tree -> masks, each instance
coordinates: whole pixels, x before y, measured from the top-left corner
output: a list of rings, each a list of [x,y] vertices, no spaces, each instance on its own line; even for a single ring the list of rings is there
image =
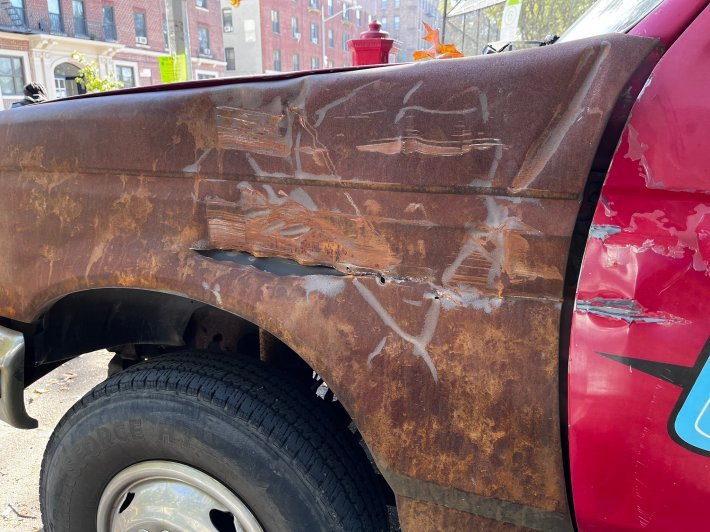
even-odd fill
[[[106,78],[100,75],[98,64],[94,61],[89,60],[84,54],[76,52],[71,53],[73,59],[82,65],[77,76],[75,81],[86,89],[88,93],[100,92],[104,92],[123,87],[123,82],[116,79],[112,71]]]
[[[542,40],[546,36],[550,34],[560,35],[593,4],[595,0],[522,0],[522,6],[519,23],[522,40]]]

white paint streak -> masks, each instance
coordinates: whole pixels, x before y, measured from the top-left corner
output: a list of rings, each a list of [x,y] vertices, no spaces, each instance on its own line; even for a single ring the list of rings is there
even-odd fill
[[[448,115],[456,115],[469,114],[477,111],[478,107],[475,107],[457,110],[445,110],[431,109],[420,106],[408,106],[402,108],[397,114],[394,121],[395,124],[401,120],[408,111],[418,111],[429,114]]]
[[[357,88],[352,91],[347,95],[341,98],[335,100],[319,109],[315,112],[316,118],[314,125],[315,128],[319,127],[326,115],[328,111],[350,100],[365,88],[378,82],[378,80],[376,80],[365,84]]]
[[[279,206],[291,201],[298,203],[310,211],[317,211],[318,209],[311,197],[300,187],[293,190],[287,195],[283,193],[279,194],[276,194],[271,185],[262,185],[267,194],[269,204]]]
[[[379,344],[376,347],[369,355],[367,361],[368,368],[372,367],[371,366],[372,360],[379,355],[384,347],[385,343],[386,343],[387,337],[383,337]]]
[[[438,382],[438,373],[430,356],[427,349],[435,333],[439,318],[440,313],[441,303],[439,299],[433,299],[427,311],[422,329],[418,336],[414,336],[404,331],[394,319],[384,308],[374,294],[366,287],[355,278],[352,282],[361,295],[387,326],[401,338],[412,345],[412,354],[422,359],[429,369],[435,382]]]
[[[345,285],[345,281],[337,277],[325,275],[310,275],[303,282],[302,287],[306,292],[306,300],[309,301],[309,297],[311,292],[319,293],[328,298],[334,298],[343,292]]]
[[[511,189],[514,193],[525,189],[532,184],[553,157],[570,129],[587,111],[584,101],[592,86],[598,72],[602,64],[610,53],[611,45],[608,41],[601,41],[599,53],[590,48],[580,63],[580,67],[596,53],[596,57],[585,78],[577,92],[571,100],[564,112],[551,123],[539,140],[530,147]]]
[[[436,293],[442,303],[442,307],[446,310],[451,310],[455,308],[469,308],[477,310],[482,310],[488,314],[500,308],[503,302],[503,298],[497,297],[490,297],[482,295],[477,289],[472,287],[465,290],[456,290],[437,288]]]
[[[443,271],[441,279],[442,284],[445,288],[451,284],[457,271],[464,261],[474,253],[478,253],[481,257],[490,263],[487,282],[488,288],[494,289],[494,284],[499,278],[502,272],[505,248],[505,233],[514,230],[537,233],[537,231],[522,223],[518,217],[510,216],[508,208],[498,205],[493,197],[486,195],[485,200],[487,211],[487,217],[484,223],[479,225],[469,224],[467,238],[453,262]],[[489,251],[486,244],[493,244],[493,249]]]
[[[407,103],[413,94],[422,86],[423,82],[424,81],[420,81],[414,85],[405,95],[403,99],[403,105],[407,104]]]
[[[345,192],[344,194],[353,208],[357,216],[362,216],[362,215],[358,207],[353,200],[351,196],[348,192]]]
[[[197,173],[199,170],[199,166],[206,157],[212,150],[212,148],[207,148],[209,149],[204,150],[200,157],[194,163],[183,168],[183,172],[190,173]]]
[[[202,287],[206,290],[212,293],[216,300],[217,304],[221,306],[223,305],[222,298],[220,292],[221,289],[219,284],[215,284],[213,289],[207,282],[203,282]]]

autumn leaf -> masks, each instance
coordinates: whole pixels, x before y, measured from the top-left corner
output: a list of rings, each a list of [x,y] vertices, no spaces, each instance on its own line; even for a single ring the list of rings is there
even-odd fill
[[[239,7],[241,0],[230,0],[230,4],[235,7]]]
[[[422,39],[432,44],[430,48],[426,50],[419,50],[414,52],[413,57],[415,61],[430,59],[444,59],[464,57],[463,53],[458,50],[454,44],[442,44],[440,41],[440,34],[438,29],[435,29],[425,22],[422,22],[427,33]]]

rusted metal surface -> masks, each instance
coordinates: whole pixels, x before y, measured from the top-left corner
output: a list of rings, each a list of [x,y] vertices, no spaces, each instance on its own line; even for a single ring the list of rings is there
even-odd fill
[[[514,525],[493,519],[489,519],[443,506],[404,497],[397,497],[397,507],[401,525],[405,529],[430,532],[446,530],[453,531],[519,532],[533,530],[525,527],[518,527]]]
[[[51,303],[71,292],[100,287],[129,287],[178,293],[245,317],[292,347],[324,378],[356,422],[381,469],[399,494],[425,501],[463,499],[461,512],[500,505],[495,518],[518,526],[563,527],[569,524],[560,447],[558,368],[559,322],[564,270],[580,197],[602,129],[626,80],[655,46],[654,40],[614,35],[534,50],[478,58],[284,79],[230,82],[214,87],[80,99],[2,113],[0,123],[1,228],[0,315],[23,321],[35,320]],[[208,255],[214,250],[233,250],[330,267],[345,275],[279,275]]]

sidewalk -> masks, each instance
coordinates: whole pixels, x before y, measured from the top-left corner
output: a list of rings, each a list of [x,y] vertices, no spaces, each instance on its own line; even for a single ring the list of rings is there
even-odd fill
[[[25,397],[29,414],[39,420],[39,428],[32,430],[19,430],[0,423],[0,531],[36,532],[42,530],[42,526],[38,496],[38,484],[43,452],[53,428],[67,410],[80,398],[94,386],[106,378],[107,366],[112,354],[102,350],[77,357],[45,376],[27,389]]]

